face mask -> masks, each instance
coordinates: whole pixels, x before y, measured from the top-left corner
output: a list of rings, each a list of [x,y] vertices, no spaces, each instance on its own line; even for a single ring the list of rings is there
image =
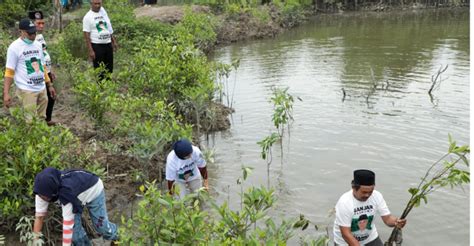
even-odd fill
[[[35,41],[33,41],[27,38],[23,38],[23,41],[27,44],[31,44]]]

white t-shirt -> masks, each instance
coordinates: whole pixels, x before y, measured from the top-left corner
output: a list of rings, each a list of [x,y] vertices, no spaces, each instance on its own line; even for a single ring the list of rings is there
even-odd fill
[[[198,168],[202,168],[206,166],[206,163],[204,159],[200,150],[196,146],[192,146],[193,150],[192,155],[191,153],[191,158],[184,160],[178,158],[174,151],[171,151],[167,157],[166,166],[166,179],[170,181],[174,181],[184,183],[197,179],[202,178]]]
[[[37,41],[41,45],[43,52],[44,59],[45,61],[45,65],[49,72],[50,70],[51,72],[51,59],[46,47],[46,43],[44,38],[42,34],[37,34],[36,37],[35,41]],[[44,48],[43,46],[44,44]]]
[[[98,13],[91,10],[89,10],[83,19],[83,31],[90,33],[91,43],[98,44],[104,44],[111,43],[111,36],[113,33],[112,25],[105,9],[102,6]]]
[[[27,44],[20,38],[16,40],[8,47],[7,54],[6,68],[13,70],[15,71],[14,80],[17,88],[29,91],[38,92],[45,89],[45,75],[43,66],[45,62],[41,44],[35,41],[31,44]]]
[[[347,242],[343,238],[339,226],[350,227],[352,234],[360,243],[362,245],[366,244],[376,239],[378,235],[375,225],[373,222],[375,215],[385,216],[391,214],[381,193],[375,190],[373,192],[367,201],[363,202],[356,199],[353,195],[353,191],[351,190],[341,196],[336,205],[336,218],[334,224],[334,242],[339,245],[347,245]]]

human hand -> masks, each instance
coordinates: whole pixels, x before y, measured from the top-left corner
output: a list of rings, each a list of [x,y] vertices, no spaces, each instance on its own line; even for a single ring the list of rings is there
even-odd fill
[[[52,98],[55,100],[57,95],[55,90],[53,86],[49,86],[48,89]]]
[[[5,95],[4,93],[3,100],[3,104],[5,108],[9,108],[11,103],[11,98],[9,94],[7,92]]]
[[[89,57],[91,60],[92,61],[96,60],[95,59],[95,52],[92,50],[90,50],[89,53]]]
[[[208,179],[204,179],[203,184],[205,190],[208,191],[209,191],[209,186]]]
[[[395,222],[395,227],[400,228],[398,229],[402,229],[406,224],[407,220],[405,219],[399,219],[397,218]]]

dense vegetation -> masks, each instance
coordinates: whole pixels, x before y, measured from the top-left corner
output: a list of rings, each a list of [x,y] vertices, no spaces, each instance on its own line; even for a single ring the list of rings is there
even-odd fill
[[[74,129],[59,126],[50,128],[38,120],[29,125],[24,121],[20,110],[14,110],[12,116],[0,116],[0,166],[2,173],[0,184],[0,227],[11,229],[23,215],[33,214],[32,184],[35,174],[47,166],[62,168],[81,167],[103,174],[109,163],[103,162],[93,156],[100,152],[127,160],[123,165],[129,167],[127,174],[133,177],[134,184],[147,184],[135,216],[131,218],[123,218],[122,239],[125,244],[133,242],[137,244],[207,242],[217,244],[238,245],[242,244],[257,245],[263,243],[284,244],[292,237],[295,228],[305,229],[311,223],[303,217],[278,221],[268,217],[267,213],[275,202],[275,196],[270,188],[252,188],[242,194],[242,206],[240,211],[229,210],[227,204],[217,205],[204,194],[191,196],[183,201],[176,201],[160,191],[164,156],[169,151],[170,143],[182,137],[198,139],[201,133],[216,129],[217,106],[216,101],[222,102],[222,95],[226,85],[216,80],[215,75],[220,74],[224,80],[233,66],[209,62],[205,55],[215,44],[218,38],[218,30],[222,24],[213,13],[197,13],[187,10],[183,20],[174,26],[145,19],[138,19],[133,16],[133,7],[125,0],[106,1],[106,7],[112,20],[120,48],[116,56],[116,69],[110,80],[97,81],[99,71],[93,70],[87,60],[80,21],[72,21],[64,29],[62,33],[52,30],[46,34],[50,50],[58,75],[57,89],[66,98],[64,104],[72,112],[86,116],[83,121],[91,123],[94,141]],[[237,20],[242,16],[250,16],[263,26],[271,20],[284,27],[296,25],[303,20],[306,11],[311,9],[324,10],[348,9],[376,3],[369,1],[332,1],[291,0],[287,1],[199,1],[195,3],[210,5],[214,14],[223,13],[226,20]],[[11,28],[14,20],[18,20],[27,9],[51,9],[50,1],[7,1],[0,1],[0,15],[6,28]],[[285,91],[274,97],[276,110],[273,119],[280,136],[291,117],[288,113],[292,106],[277,98],[288,98]],[[0,65],[4,67],[7,47],[15,38],[6,31],[0,31]],[[460,5],[462,1],[437,1],[425,1],[429,5],[439,4]],[[390,1],[389,5],[406,5],[416,3],[411,1]],[[266,149],[262,145],[262,155],[265,160],[271,145],[267,140]],[[316,241],[308,240],[307,244],[325,244],[325,238]],[[238,184],[247,178],[248,169],[243,167],[244,173]],[[160,223],[163,227],[150,226],[151,222]],[[202,211],[201,206],[212,206]]]
[[[55,84],[58,90],[65,98],[65,105],[70,111],[86,116],[83,121],[91,123],[94,141],[84,141],[84,136],[77,130],[59,126],[50,128],[40,121],[27,124],[23,119],[21,110],[16,109],[11,116],[5,115],[1,118],[0,127],[2,142],[0,161],[2,172],[0,227],[13,228],[23,216],[33,214],[32,186],[35,174],[47,166],[53,166],[58,168],[83,167],[102,175],[109,164],[101,162],[94,157],[98,149],[108,155],[122,156],[131,162],[120,164],[134,169],[127,174],[134,177],[133,182],[144,183],[150,180],[158,180],[157,185],[149,184],[137,212],[140,216],[131,219],[122,230],[125,242],[138,238],[159,242],[187,242],[184,240],[211,239],[221,243],[271,241],[285,243],[292,235],[293,228],[307,227],[309,221],[303,220],[282,221],[280,226],[265,214],[275,199],[273,192],[265,189],[252,189],[244,195],[245,206],[241,212],[233,212],[225,205],[215,205],[215,221],[203,221],[206,212],[183,201],[174,201],[169,197],[160,193],[163,164],[163,158],[170,148],[170,143],[182,137],[192,138],[196,134],[214,129],[217,105],[215,96],[222,95],[223,86],[216,79],[216,74],[224,74],[224,70],[228,72],[231,66],[209,62],[203,51],[213,46],[216,41],[217,21],[212,15],[197,13],[187,10],[183,20],[175,26],[132,17],[133,6],[124,1],[115,1],[106,6],[114,25],[115,34],[120,42],[120,48],[116,55],[116,72],[108,79],[98,81],[99,70],[94,70],[87,61],[80,21],[71,21],[60,34],[53,30],[47,33],[49,49],[59,78]],[[189,224],[191,230],[200,229],[193,238],[181,238],[180,234],[169,235],[168,231],[183,224],[169,224],[157,234],[148,234],[145,222],[152,207],[164,212],[158,214],[165,224],[171,212],[161,205],[164,200],[181,208],[182,214],[191,213],[195,221]],[[2,32],[1,41],[2,57],[5,57],[6,49],[15,37]],[[228,219],[228,223],[222,225],[217,214]],[[20,228],[31,228],[24,225],[28,219],[23,217]],[[262,219],[267,226],[260,228],[256,223]],[[136,221],[143,230],[135,230]]]

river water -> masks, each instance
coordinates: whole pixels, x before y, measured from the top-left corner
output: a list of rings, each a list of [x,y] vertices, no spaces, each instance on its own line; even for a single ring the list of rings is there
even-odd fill
[[[393,215],[400,215],[409,197],[408,188],[415,186],[431,164],[446,153],[449,133],[460,144],[469,144],[469,12],[465,11],[431,11],[375,14],[370,13],[320,16],[302,26],[284,33],[273,39],[244,42],[220,48],[213,55],[214,60],[230,63],[234,59],[240,59],[240,66],[227,82],[234,99],[231,129],[214,135],[206,144],[216,150],[216,161],[210,169],[212,191],[219,201],[229,201],[232,208],[238,208],[240,187],[236,183],[243,165],[255,168],[243,187],[267,185],[266,163],[260,157],[260,148],[256,143],[274,131],[271,116],[273,110],[270,101],[272,87],[289,88],[289,93],[301,99],[294,102],[294,120],[290,133],[283,142],[284,156],[282,166],[279,145],[274,147],[270,178],[271,186],[275,188],[278,200],[272,216],[292,217],[303,214],[316,224],[332,226],[334,218],[330,213],[340,195],[349,190],[353,169],[368,168],[376,172],[376,189],[382,192]],[[469,245],[469,186],[463,189],[442,189],[430,195],[427,204],[413,210],[409,217],[404,236],[405,245]],[[427,92],[431,85],[431,77],[442,66],[448,65],[447,71],[441,74],[442,82],[431,101]],[[375,223],[383,240],[388,238],[390,231],[379,218]],[[305,235],[317,236],[313,229]],[[342,88],[347,93],[344,102]],[[370,93],[375,82],[377,89]]]

